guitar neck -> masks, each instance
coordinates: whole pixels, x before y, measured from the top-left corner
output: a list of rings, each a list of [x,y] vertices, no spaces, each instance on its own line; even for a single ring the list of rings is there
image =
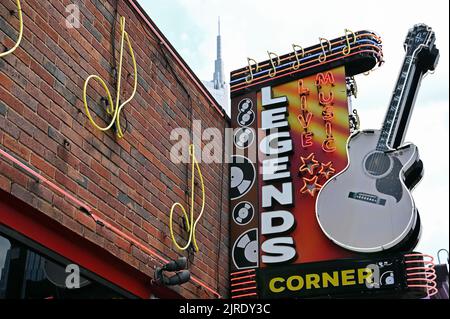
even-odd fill
[[[413,109],[422,79],[425,73],[425,72],[416,65],[414,65],[414,70],[411,74],[411,79],[410,81],[404,97],[404,103],[400,109],[395,119],[395,126],[390,137],[388,144],[391,148],[397,148],[403,144]]]
[[[412,54],[410,55],[406,55],[394,90],[388,110],[383,123],[379,140],[377,146],[377,150],[384,151],[400,146],[403,142],[406,133],[410,118],[422,77],[423,77],[424,73],[423,69],[418,66],[418,57]]]

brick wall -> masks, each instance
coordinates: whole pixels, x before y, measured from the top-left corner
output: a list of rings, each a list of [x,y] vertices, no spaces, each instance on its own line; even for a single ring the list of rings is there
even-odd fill
[[[82,99],[82,90],[85,79],[91,74],[99,74],[112,89],[111,65],[112,61],[111,31],[114,20],[114,1],[78,0],[81,11],[81,28],[68,29],[65,24],[67,0],[23,0],[22,4],[24,19],[24,38],[19,48],[12,54],[0,60],[0,147],[93,208],[97,214],[122,231],[171,259],[179,255],[170,239],[168,224],[170,207],[176,200],[187,206],[186,187],[190,166],[186,164],[175,164],[170,161],[170,148],[175,142],[168,140],[173,127],[190,127],[190,106],[193,119],[202,120],[202,127],[216,127],[222,131],[228,123],[207,100],[170,55],[160,45],[155,35],[127,1],[119,1],[118,14],[126,17],[126,29],[130,35],[138,65],[138,89],[134,100],[125,107],[122,121],[127,128],[123,139],[118,139],[113,130],[102,132],[93,128],[85,114]],[[151,277],[157,261],[112,232],[96,224],[70,201],[34,179],[1,156],[0,161],[0,187],[75,232],[102,247]],[[223,295],[227,296],[228,256],[228,167],[218,164],[201,164],[207,191],[205,214],[198,226],[197,236],[200,252],[196,253],[190,268],[192,274]],[[11,48],[17,36],[18,16],[9,14],[15,7],[15,0],[2,0],[0,6],[0,40],[3,47]],[[106,119],[100,100],[104,94],[99,85],[92,81],[88,91],[91,111]],[[133,77],[130,55],[126,53],[124,57],[122,97],[126,98],[131,94]],[[186,298],[213,297],[207,291],[192,283],[173,288]],[[119,25],[116,21],[116,57],[120,43]],[[200,205],[202,199],[198,195],[195,202]],[[180,227],[175,227],[177,234],[181,232]]]

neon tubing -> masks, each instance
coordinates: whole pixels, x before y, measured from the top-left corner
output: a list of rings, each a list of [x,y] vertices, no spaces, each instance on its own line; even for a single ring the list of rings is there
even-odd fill
[[[252,287],[248,287],[236,289],[231,290],[231,293],[242,291],[256,289],[258,288],[255,286],[250,286]]]
[[[240,298],[241,298],[253,296],[257,296],[257,293],[250,293],[248,294],[238,295],[230,297],[233,299]]]
[[[18,38],[14,46],[10,49],[4,52],[0,53],[0,58],[4,57],[14,52],[18,47],[19,46],[23,36],[23,19],[21,5],[20,0],[16,0],[18,14],[19,22],[19,31]]]
[[[237,280],[249,278],[256,277],[256,275],[254,274],[250,275],[240,277],[232,278],[231,277],[231,281],[235,281]]]
[[[99,130],[103,131],[107,131],[115,124],[116,126],[118,138],[123,138],[123,133],[120,124],[120,114],[124,106],[132,100],[137,90],[137,66],[132,46],[128,34],[125,30],[125,17],[120,17],[121,35],[121,43],[119,63],[117,87],[117,93],[115,107],[112,99],[111,94],[104,80],[97,75],[90,75],[85,81],[83,89],[83,99],[86,113],[92,125]],[[112,115],[111,122],[106,127],[102,127],[95,123],[95,122],[91,115],[87,101],[87,88],[88,84],[91,79],[99,81],[107,94],[108,104],[106,111],[108,115]],[[132,60],[134,71],[134,87],[131,96],[124,102],[120,104],[121,81],[124,47],[124,41],[126,40]]]
[[[205,205],[205,187],[202,174],[200,169],[199,164],[195,156],[195,145],[191,144],[189,147],[189,151],[191,158],[192,169],[191,184],[191,199],[190,216],[190,220],[185,209],[181,203],[177,202],[173,204],[170,211],[169,220],[169,225],[171,237],[173,242],[178,249],[182,251],[186,250],[192,243],[196,252],[200,251],[199,250],[195,236],[195,232],[196,226],[200,219],[203,214]],[[187,243],[183,246],[179,245],[175,237],[173,227],[173,214],[176,207],[180,207],[183,213],[185,219],[187,230],[189,233],[189,238]],[[195,180],[195,169],[197,169],[199,176],[201,186],[202,196],[202,203],[201,210],[198,216],[194,222],[194,218]]]
[[[356,38],[361,38],[363,39],[353,42],[355,43],[362,42],[362,41],[381,45],[381,38],[373,33],[363,33],[356,35]],[[308,54],[309,58],[313,52],[320,51],[321,47],[320,46],[306,51],[302,49],[302,59]],[[232,73],[232,77],[235,77],[241,74],[244,74],[248,72],[247,68],[245,67]],[[344,43],[346,41],[342,39],[340,41],[339,39],[331,43],[332,46],[338,44]],[[292,54],[279,59],[283,62],[292,58]],[[270,65],[268,63],[260,65],[260,69]],[[378,41],[374,41],[370,39],[366,39],[363,37],[368,37],[368,36],[376,39]],[[280,66],[283,67],[291,63],[287,63]],[[337,48],[344,48],[347,46],[344,45]],[[302,48],[301,47],[297,45],[292,45],[296,47]],[[317,57],[320,54],[312,55]],[[298,51],[294,51],[294,54]]]
[[[362,50],[351,54],[345,55],[340,56],[341,52],[340,50],[331,53],[328,57],[332,57],[336,56],[339,57],[333,60],[318,61],[318,59],[313,59],[316,57],[320,57],[320,54],[316,54],[305,57],[304,60],[308,60],[300,65],[308,65],[315,62],[319,62],[307,68],[298,69],[294,69],[291,62],[284,64],[278,67],[280,73],[289,71],[289,68],[299,72],[302,70],[321,65],[344,58],[348,56],[352,56],[357,54],[366,52],[370,53],[375,54],[380,58],[384,55],[378,46],[371,44],[362,44],[354,48],[356,49],[360,49]],[[248,83],[241,80],[244,78],[239,78],[232,81],[231,83],[239,82],[239,83],[231,85],[232,90],[242,86],[246,84],[249,86],[257,84],[258,82],[253,83],[253,82]],[[255,76],[262,75],[257,77],[257,81],[268,77],[267,69],[254,74]],[[371,42],[373,41],[367,40],[362,40],[358,42]],[[373,51],[363,50],[361,49],[372,49],[373,47]],[[292,72],[287,74],[298,73],[296,72]],[[283,68],[290,65],[292,66],[290,67]],[[279,78],[280,76],[274,77]]]
[[[136,239],[132,237],[127,235],[114,226],[110,224],[106,221],[93,213],[93,209],[50,181],[40,174],[36,172],[16,158],[8,153],[0,147],[0,154],[15,164],[38,180],[44,184],[48,185],[52,189],[69,199],[78,206],[86,211],[93,219],[97,224],[103,225],[112,231],[116,234],[126,239],[131,243],[137,247],[144,251],[151,256],[155,257],[163,263],[167,263],[170,261],[160,255],[150,248],[142,244]],[[191,275],[191,280],[213,294],[219,298],[222,298],[220,294],[195,277]]]
[[[407,276],[407,284],[408,288],[425,288],[429,297],[430,297],[438,293],[437,285],[436,280],[437,276],[435,270],[434,257],[430,255],[417,253],[413,253],[405,255],[406,258],[413,257],[422,257],[422,259],[404,260],[405,264],[423,264],[423,266],[415,266],[406,268]],[[429,258],[430,260],[425,260],[425,258]],[[415,276],[423,276],[422,278]]]
[[[314,61],[316,57],[320,57],[321,53],[316,53],[318,54],[313,54],[303,57],[299,59],[300,65],[306,64]],[[283,70],[283,68],[290,65],[294,70],[298,70],[300,67],[296,67],[297,63],[296,61],[290,62],[284,64],[280,64],[276,67],[276,71]],[[368,45],[376,47],[376,42],[366,39],[368,40],[358,40],[356,44],[362,44],[355,48],[359,48]],[[346,46],[340,46],[335,48],[331,50],[332,55],[336,55],[343,52],[339,49],[346,48]],[[254,76],[258,76],[264,74],[268,74],[267,71],[271,71],[271,69],[265,69],[253,74]],[[232,86],[237,82],[243,82],[243,77],[229,81]],[[259,70],[263,67],[259,66]],[[321,62],[327,62],[325,61],[318,61]],[[249,84],[252,82],[246,82]],[[350,53],[343,56],[344,57]]]
[[[409,263],[425,263],[434,264],[434,257],[430,255],[426,254],[414,253],[410,254],[403,255],[406,257],[426,257],[431,259],[429,261],[421,260],[407,260],[404,262]]]
[[[244,270],[236,272],[233,272],[229,274],[232,276],[233,276],[245,273],[254,272],[255,272],[255,269],[250,269],[248,270]]]
[[[244,85],[247,83],[242,83],[231,88],[231,93],[242,89],[247,88],[276,79],[283,77],[309,69],[328,63],[332,62],[351,56],[358,54],[365,53],[369,53],[374,54],[374,51],[370,50],[360,50],[362,51],[355,52],[343,57],[339,57],[331,60],[328,60],[322,63],[315,64],[305,68],[300,68],[299,70],[295,70],[287,73],[284,73],[273,78],[265,79],[258,82],[255,82],[249,85]],[[266,76],[257,79],[262,79],[268,76],[266,74]]]
[[[231,284],[231,287],[244,285],[249,284],[255,284],[256,282],[254,279],[253,281],[251,280],[249,281],[242,282],[238,283],[235,283]]]

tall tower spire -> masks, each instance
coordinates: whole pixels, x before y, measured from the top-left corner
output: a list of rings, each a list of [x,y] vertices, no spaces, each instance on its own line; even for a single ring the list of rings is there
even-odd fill
[[[214,88],[216,89],[220,89],[224,88],[225,83],[224,80],[223,71],[222,50],[221,45],[220,20],[220,16],[218,19],[218,26],[217,47],[217,57],[215,61],[215,71],[213,76]]]

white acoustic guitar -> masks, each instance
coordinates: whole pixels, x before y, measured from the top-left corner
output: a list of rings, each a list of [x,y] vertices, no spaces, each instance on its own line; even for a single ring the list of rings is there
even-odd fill
[[[403,144],[404,139],[421,79],[429,71],[435,69],[439,56],[439,51],[435,45],[435,33],[424,24],[418,24],[409,30],[405,43],[406,56],[381,130],[369,130],[357,132],[350,137],[347,143],[348,165],[344,170],[326,183],[319,193],[316,204],[317,219],[325,235],[338,245],[355,252],[374,253],[389,249],[404,248],[406,242],[411,241],[411,235],[417,236],[417,230],[420,226],[417,211],[410,191],[422,176],[422,167],[417,148],[414,144]]]

